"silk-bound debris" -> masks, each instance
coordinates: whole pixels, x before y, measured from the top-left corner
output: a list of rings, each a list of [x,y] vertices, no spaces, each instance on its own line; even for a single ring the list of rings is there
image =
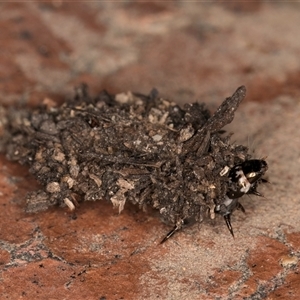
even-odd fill
[[[115,95],[104,92],[93,98],[89,95],[87,87],[83,85],[77,89],[74,99],[66,101],[62,106],[45,105],[32,109],[1,109],[1,150],[6,153],[7,158],[28,165],[31,172],[42,185],[43,189],[30,193],[27,197],[26,211],[33,212],[44,210],[51,206],[66,206],[73,210],[83,201],[99,201],[99,210],[101,210],[101,201],[109,201],[121,212],[129,201],[143,208],[149,206],[158,210],[165,221],[175,226],[169,236],[190,221],[202,222],[206,217],[213,218],[217,212],[224,216],[229,230],[233,233],[230,222],[230,214],[236,209],[243,209],[238,200],[243,195],[249,193],[260,195],[256,189],[268,167],[265,161],[252,159],[246,146],[233,144],[222,128],[233,120],[235,112],[246,93],[245,87],[238,88],[234,94],[223,102],[214,114],[210,113],[204,104],[194,103],[186,104],[182,107],[171,101],[160,97],[155,89],[148,95],[135,94],[131,92]]]

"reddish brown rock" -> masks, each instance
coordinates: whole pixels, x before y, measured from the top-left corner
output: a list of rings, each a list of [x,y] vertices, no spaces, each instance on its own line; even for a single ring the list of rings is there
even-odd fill
[[[257,242],[258,247],[250,252],[247,262],[249,269],[250,274],[247,279],[243,284],[242,290],[238,293],[240,297],[249,297],[252,295],[257,294],[261,296],[264,294],[267,295],[269,291],[273,290],[274,286],[276,285],[277,277],[281,276],[282,268],[280,262],[281,257],[288,254],[288,250],[286,246],[279,242],[273,239],[265,237],[260,237],[258,244]]]
[[[95,93],[105,88],[112,93],[129,90],[147,93],[154,87],[167,97],[182,103],[197,100],[207,102],[209,108],[214,109],[237,87],[244,84],[248,92],[247,100],[257,102],[243,105],[232,130],[240,137],[254,143],[258,157],[268,156],[270,184],[262,190],[266,198],[243,199],[246,215],[234,215],[232,221],[237,236],[233,241],[218,218],[214,224],[203,224],[200,229],[188,228],[160,247],[158,242],[170,228],[160,222],[152,212],[145,213],[134,207],[127,207],[120,216],[108,203],[89,203],[82,205],[74,215],[66,210],[57,208],[38,214],[24,214],[25,193],[38,187],[25,168],[7,161],[4,156],[0,156],[0,250],[1,272],[0,298],[7,299],[173,299],[240,299],[254,295],[258,299],[299,299],[299,264],[282,264],[282,260],[298,256],[300,250],[299,231],[299,146],[300,44],[297,38],[300,24],[298,7],[293,3],[266,3],[261,1],[209,5],[189,2],[137,3],[86,2],[69,4],[61,0],[47,3],[0,3],[0,103],[6,105],[27,104],[36,105],[47,98],[62,102],[73,90],[75,84],[85,81]],[[293,233],[282,231],[282,225],[293,229]]]

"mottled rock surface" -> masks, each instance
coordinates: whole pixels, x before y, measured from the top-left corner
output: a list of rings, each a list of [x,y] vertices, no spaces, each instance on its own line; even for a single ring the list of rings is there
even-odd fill
[[[298,29],[300,6],[296,3],[235,2],[212,5],[186,2],[138,3],[113,3],[107,2],[69,3],[55,1],[46,3],[0,3],[0,102],[7,107],[35,106],[45,102],[52,106],[72,96],[74,86],[86,81],[94,95],[105,89],[114,95],[128,90],[147,94],[155,86],[164,97],[182,104],[192,100],[206,103],[210,111],[215,111],[223,99],[241,85],[248,87],[246,101],[241,105],[227,131],[235,133],[232,139],[255,150],[254,157],[262,158],[267,156],[269,185],[265,185],[260,189],[267,198],[245,197],[241,200],[247,215],[237,212],[231,217],[235,228],[235,240],[230,236],[222,218],[216,218],[214,223],[202,223],[200,230],[195,225],[179,233],[166,243],[159,246],[160,239],[170,227],[162,223],[153,211],[144,212],[136,206],[128,205],[120,215],[108,202],[84,202],[75,214],[57,206],[36,214],[25,213],[26,194],[41,188],[29,173],[27,167],[8,161],[4,156],[0,156],[0,206],[0,257],[1,277],[0,294],[3,299],[201,299],[298,299],[299,287],[300,229],[299,172],[300,69]],[[48,191],[55,191],[58,186],[51,184]]]

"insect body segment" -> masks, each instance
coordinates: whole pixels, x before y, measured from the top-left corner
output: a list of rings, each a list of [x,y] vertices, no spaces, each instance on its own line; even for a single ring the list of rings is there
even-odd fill
[[[254,194],[258,196],[263,196],[256,189],[259,183],[267,181],[261,178],[267,172],[268,166],[265,160],[251,159],[244,162],[235,166],[231,169],[229,173],[229,177],[231,182],[234,186],[228,190],[223,204],[217,205],[215,209],[215,212],[222,215],[231,234],[234,238],[233,230],[231,224],[231,215],[234,210],[239,209],[245,213],[243,206],[238,202],[238,198],[239,198],[246,194]]]

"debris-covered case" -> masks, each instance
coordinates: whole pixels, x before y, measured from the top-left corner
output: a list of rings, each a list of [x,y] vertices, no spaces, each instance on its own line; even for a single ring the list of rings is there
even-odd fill
[[[2,140],[0,148],[5,152],[8,158],[30,166],[30,171],[45,188],[27,195],[27,212],[34,212],[44,210],[53,205],[67,206],[72,210],[82,201],[110,200],[120,213],[128,200],[142,208],[149,206],[158,209],[163,218],[175,227],[163,241],[191,220],[201,222],[207,216],[214,218],[216,212],[223,216],[231,233],[230,215],[236,209],[243,209],[238,199],[245,194],[250,193],[261,195],[255,190],[267,169],[267,163],[263,160],[251,159],[247,147],[230,143],[230,137],[221,129],[233,120],[234,113],[245,96],[245,87],[238,88],[234,94],[225,100],[212,116],[202,103],[187,104],[182,108],[175,103],[163,98],[154,89],[148,96],[130,93],[119,94],[114,96],[104,92],[94,98],[89,95],[85,85],[77,89],[76,96],[59,107],[45,105],[34,109],[1,109],[1,124]]]

